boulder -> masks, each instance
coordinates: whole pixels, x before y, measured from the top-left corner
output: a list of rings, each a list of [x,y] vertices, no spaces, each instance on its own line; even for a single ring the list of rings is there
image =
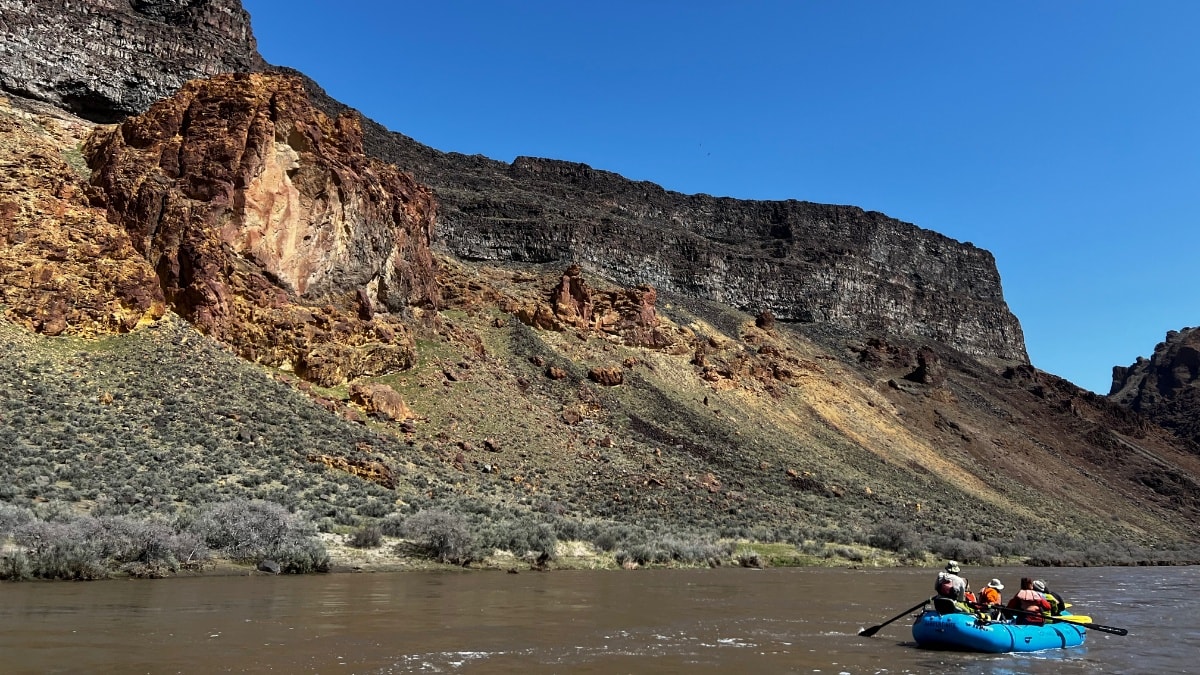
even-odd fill
[[[414,416],[411,410],[398,392],[388,385],[379,383],[355,383],[350,386],[349,393],[351,400],[362,407],[369,413],[376,413],[391,421],[402,421],[410,419]]]
[[[619,367],[596,367],[589,370],[588,376],[590,380],[606,386],[615,386],[623,383],[623,370]]]

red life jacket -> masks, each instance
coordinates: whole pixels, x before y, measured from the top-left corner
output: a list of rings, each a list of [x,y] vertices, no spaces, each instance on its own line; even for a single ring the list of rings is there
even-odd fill
[[[1044,618],[1040,612],[1046,611],[1047,612],[1051,609],[1050,605],[1040,593],[1029,589],[1021,589],[1014,598],[1017,602],[1017,608],[1033,614],[1019,615],[1018,620],[1023,623],[1034,625],[1044,625]]]

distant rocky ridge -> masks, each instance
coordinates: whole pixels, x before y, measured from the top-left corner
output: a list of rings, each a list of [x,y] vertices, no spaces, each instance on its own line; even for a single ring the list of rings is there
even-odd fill
[[[257,50],[248,15],[238,0],[0,0],[0,89],[13,94],[45,101],[92,121],[109,123],[146,110],[152,103],[175,92],[188,80],[222,73],[260,70],[265,64]]]
[[[1196,414],[1200,409],[1200,328],[1187,327],[1177,331],[1168,331],[1165,340],[1156,346],[1150,359],[1139,357],[1136,362],[1127,367],[1117,366],[1113,368],[1113,382],[1109,397],[1116,402],[1144,414],[1157,423],[1189,441],[1200,451],[1200,420]]]

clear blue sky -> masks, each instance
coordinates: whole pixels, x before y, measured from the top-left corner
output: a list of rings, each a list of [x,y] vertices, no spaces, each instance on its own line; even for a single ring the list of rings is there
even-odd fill
[[[1200,228],[1200,2],[1099,0],[898,2],[774,0],[655,0],[387,1],[244,0],[264,58],[314,77],[330,94],[388,127],[441,150],[484,155],[507,162],[522,154],[572,160],[683,192],[761,199],[795,199],[862,206],[988,249],[996,256],[1008,303],[1022,323],[1033,365],[1103,394],[1109,391],[1111,368],[1150,354],[1167,330],[1200,324],[1194,281]]]

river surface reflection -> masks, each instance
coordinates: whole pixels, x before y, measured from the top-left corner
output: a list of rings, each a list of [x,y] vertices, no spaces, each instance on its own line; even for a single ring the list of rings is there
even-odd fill
[[[913,647],[908,618],[891,623],[871,639],[858,636],[859,629],[884,622],[929,595],[935,573],[930,570],[726,569],[581,572],[353,574],[299,577],[245,577],[0,585],[0,671],[7,673],[210,673],[214,672],[339,673],[943,673],[1200,673],[1200,635],[1195,628],[1200,611],[1200,567],[1063,569],[963,568],[976,587],[999,576],[1010,595],[1021,575],[1040,576],[1095,622],[1130,629],[1126,638],[1090,630],[1084,647],[1025,655],[983,655],[925,651]]]

